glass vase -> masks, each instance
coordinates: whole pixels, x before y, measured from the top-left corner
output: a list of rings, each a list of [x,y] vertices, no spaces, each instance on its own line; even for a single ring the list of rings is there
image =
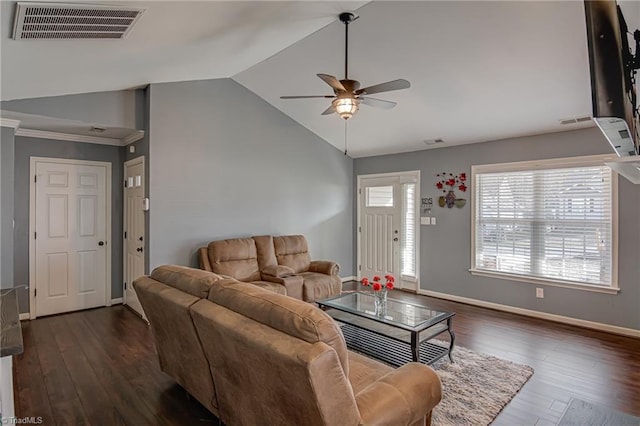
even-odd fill
[[[383,316],[386,314],[387,298],[387,290],[388,289],[384,288],[379,291],[374,291],[375,314],[379,316]]]

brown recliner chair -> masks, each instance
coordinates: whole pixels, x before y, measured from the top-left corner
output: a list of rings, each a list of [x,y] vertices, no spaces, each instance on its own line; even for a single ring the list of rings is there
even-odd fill
[[[262,263],[271,267],[263,266],[264,271],[261,272],[255,238],[236,238],[214,241],[199,249],[199,264],[201,269],[225,276],[231,277],[239,281],[250,283],[277,293],[287,295],[295,298],[302,299],[303,278],[295,275],[289,268],[278,268],[276,262],[264,261],[264,253],[259,257]],[[267,238],[270,242],[271,237],[255,237],[256,239]]]
[[[294,273],[303,278],[303,300],[309,302],[313,302],[341,294],[342,286],[340,277],[338,276],[339,266],[336,262],[320,260],[311,261],[306,238],[302,235],[290,235],[288,236],[273,236],[273,242],[277,264],[281,266],[286,266],[292,269]]]

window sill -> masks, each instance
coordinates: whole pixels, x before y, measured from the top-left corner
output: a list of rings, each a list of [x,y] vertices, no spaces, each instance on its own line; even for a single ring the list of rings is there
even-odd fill
[[[494,272],[475,269],[469,269],[469,271],[472,275],[523,282],[532,284],[543,285],[586,291],[609,294],[618,294],[621,290],[616,287],[605,287],[587,284],[583,284],[573,283],[565,281],[523,276],[505,273]]]

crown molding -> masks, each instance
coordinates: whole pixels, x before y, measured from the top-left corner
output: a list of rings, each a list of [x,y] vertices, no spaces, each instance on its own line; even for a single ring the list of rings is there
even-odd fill
[[[15,134],[16,136],[31,137],[78,142],[118,146],[122,146],[122,142],[120,139],[106,138],[73,134],[54,132],[30,129],[19,128]]]
[[[9,119],[5,118],[0,118],[0,127],[7,127],[15,129],[13,130],[18,129],[18,128],[20,124],[20,120]]]
[[[141,130],[137,130],[129,135],[122,139],[122,145],[125,146],[137,141],[143,138],[145,134],[145,132]]]

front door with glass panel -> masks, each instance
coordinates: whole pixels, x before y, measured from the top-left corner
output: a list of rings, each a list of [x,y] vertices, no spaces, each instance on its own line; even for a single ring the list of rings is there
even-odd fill
[[[359,222],[358,237],[359,260],[358,269],[359,277],[383,276],[389,274],[396,278],[396,287],[417,290],[418,229],[417,228],[418,212],[416,204],[419,172],[403,172],[396,174],[365,176],[359,176],[358,218]]]

